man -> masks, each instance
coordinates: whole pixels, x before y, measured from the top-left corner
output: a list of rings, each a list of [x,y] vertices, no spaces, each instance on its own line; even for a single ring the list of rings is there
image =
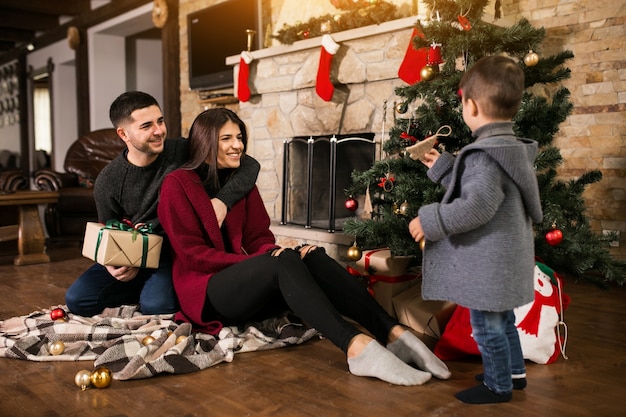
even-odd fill
[[[96,263],[81,275],[66,291],[66,304],[72,313],[84,316],[91,316],[102,312],[105,308],[129,304],[139,304],[140,311],[145,314],[168,314],[178,311],[178,304],[172,283],[170,246],[157,218],[157,207],[161,182],[168,173],[181,166],[187,160],[188,144],[186,139],[166,139],[167,130],[159,104],[151,95],[137,91],[122,93],[111,105],[109,117],[119,136],[127,144],[127,149],[102,170],[95,182],[94,193],[99,221],[104,223],[113,219],[120,221],[127,219],[134,224],[143,223],[151,225],[153,232],[164,236],[158,269],[104,266]],[[252,157],[245,157],[231,182],[220,190],[211,201],[221,224],[229,208],[250,191],[254,187],[260,166]]]

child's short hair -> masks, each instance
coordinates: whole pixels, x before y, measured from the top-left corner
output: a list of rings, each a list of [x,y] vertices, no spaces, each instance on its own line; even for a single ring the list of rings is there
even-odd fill
[[[480,104],[482,111],[490,118],[506,120],[512,119],[520,107],[524,89],[525,76],[520,66],[513,59],[499,55],[481,57],[463,76],[459,85],[463,99],[471,99]]]

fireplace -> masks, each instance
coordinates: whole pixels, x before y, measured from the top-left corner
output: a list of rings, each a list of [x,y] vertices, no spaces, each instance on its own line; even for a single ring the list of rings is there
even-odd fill
[[[281,216],[281,224],[295,224],[310,228],[325,229],[330,232],[341,229],[346,219],[354,216],[354,212],[346,209],[344,204],[346,197],[344,191],[350,184],[352,171],[365,171],[371,167],[375,159],[376,145],[374,141],[374,132],[355,135],[344,135],[296,137],[284,142],[283,165],[283,192]]]

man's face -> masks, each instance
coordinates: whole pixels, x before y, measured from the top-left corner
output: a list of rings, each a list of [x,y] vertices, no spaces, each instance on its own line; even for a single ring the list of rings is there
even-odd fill
[[[167,130],[161,110],[158,106],[155,105],[136,110],[131,113],[131,121],[125,123],[117,128],[118,135],[126,142],[128,149],[128,160],[135,165],[140,166],[144,166],[154,161],[164,148],[164,143],[167,134]]]

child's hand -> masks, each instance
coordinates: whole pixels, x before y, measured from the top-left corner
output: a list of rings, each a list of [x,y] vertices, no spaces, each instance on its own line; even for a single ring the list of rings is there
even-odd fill
[[[410,221],[409,226],[409,231],[411,235],[415,240],[417,242],[419,242],[424,236],[424,234],[422,226],[419,217],[415,217],[414,219]]]
[[[421,160],[423,164],[430,168],[432,167],[438,158],[439,158],[440,154],[435,148],[431,149],[425,154]]]

